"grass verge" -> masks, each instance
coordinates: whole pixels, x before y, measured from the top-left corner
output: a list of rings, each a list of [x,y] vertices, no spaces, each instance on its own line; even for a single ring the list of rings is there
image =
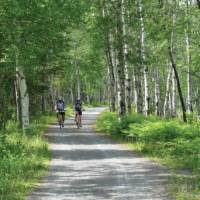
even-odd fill
[[[144,115],[135,114],[124,116],[120,121],[116,113],[111,113],[107,111],[101,114],[97,120],[96,126],[97,130],[105,133],[117,140],[129,145],[133,149],[140,153],[149,157],[167,166],[175,174],[170,179],[169,188],[175,199],[180,200],[200,200],[200,128],[200,124],[196,122],[188,124],[185,124],[175,119],[168,120],[164,120],[154,116],[145,117]]]
[[[42,133],[44,132],[47,127],[47,124],[55,120],[55,116],[38,116],[33,119],[32,118],[32,122],[25,134],[18,128],[18,124],[13,122],[9,122],[7,126],[6,131],[0,133],[0,200],[20,200],[24,198],[27,193],[30,189],[36,185],[42,176],[44,176],[47,170],[50,158],[50,154],[47,141],[42,137]]]

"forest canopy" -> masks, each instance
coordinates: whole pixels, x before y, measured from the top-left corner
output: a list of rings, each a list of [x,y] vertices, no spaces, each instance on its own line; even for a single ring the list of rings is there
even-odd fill
[[[200,115],[200,68],[199,60],[200,50],[199,45],[200,16],[199,1],[191,0],[151,0],[147,1],[141,0],[132,1],[128,0],[99,1],[67,0],[52,1],[46,0],[10,0],[2,0],[0,7],[0,82],[1,86],[0,107],[0,124],[1,128],[6,126],[7,121],[12,120],[20,121],[23,128],[27,127],[29,123],[29,118],[39,111],[45,112],[47,110],[52,109],[57,97],[61,95],[66,100],[67,104],[72,104],[79,94],[83,101],[89,104],[93,103],[108,104],[111,111],[118,111],[120,116],[133,111],[146,115],[153,114],[166,118],[179,117],[187,121],[187,114],[192,114],[197,119]]]

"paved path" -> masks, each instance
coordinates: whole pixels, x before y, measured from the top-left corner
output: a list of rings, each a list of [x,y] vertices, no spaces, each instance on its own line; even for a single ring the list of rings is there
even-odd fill
[[[34,190],[27,200],[112,200],[169,200],[169,199],[165,190],[165,185],[168,175],[165,169],[160,167],[148,160],[140,157],[124,147],[94,132],[91,127],[97,116],[104,108],[94,108],[92,109],[88,109],[84,114],[83,127],[79,130],[75,128],[73,119],[72,118],[66,121],[65,128],[60,131],[57,125],[51,125],[46,135],[49,137],[53,157],[48,175],[43,180],[39,187]]]

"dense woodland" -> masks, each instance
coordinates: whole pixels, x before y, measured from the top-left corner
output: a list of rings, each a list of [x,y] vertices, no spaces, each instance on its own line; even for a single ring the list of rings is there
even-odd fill
[[[62,96],[65,100],[67,108],[70,108],[79,96],[82,100],[84,105],[109,105],[110,112],[104,113],[97,123],[100,130],[136,142],[137,150],[160,159],[170,160],[170,167],[179,168],[184,167],[194,172],[195,176],[191,179],[183,179],[174,181],[178,187],[184,182],[192,193],[200,191],[199,176],[200,165],[199,156],[199,141],[200,130],[198,121],[200,117],[200,0],[195,0],[0,0],[0,159],[0,199],[21,199],[32,186],[32,182],[36,182],[46,169],[47,162],[50,158],[47,142],[40,136],[46,124],[52,121],[51,117],[44,117],[53,111],[55,102],[58,96]],[[199,195],[194,198],[180,196],[176,199],[199,199]],[[179,192],[183,195],[182,185]]]
[[[193,113],[200,117],[200,72],[199,60],[200,50],[199,45],[200,4],[198,0],[150,0],[146,1],[142,0],[83,1],[79,0],[63,1],[50,1],[42,0],[27,1],[21,0],[15,1],[1,0],[0,11],[0,22],[1,26],[0,35],[0,78],[1,84],[0,109],[0,126],[4,128],[8,120],[15,120],[20,121],[23,127],[27,127],[31,116],[40,111],[44,112],[53,105],[57,96],[62,95],[68,104],[73,102],[80,94],[83,101],[89,103],[95,102],[104,103],[109,102],[111,111],[119,110],[120,115],[134,111],[147,115],[152,114],[167,117],[175,117],[183,115],[183,120],[187,122],[187,113]]]

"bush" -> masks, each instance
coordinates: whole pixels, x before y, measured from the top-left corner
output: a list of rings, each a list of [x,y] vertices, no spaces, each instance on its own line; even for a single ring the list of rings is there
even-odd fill
[[[134,113],[135,114],[124,116],[120,121],[116,113],[105,112],[97,119],[97,126],[98,130],[105,132],[112,135],[114,134],[120,137],[122,135],[126,138],[132,138],[131,141],[135,141],[135,143],[139,144],[140,150],[145,153],[156,157],[170,159],[178,165],[180,166],[180,160],[182,163],[182,167],[186,167],[195,170],[199,170],[200,166],[200,141],[200,127],[198,123],[192,123],[186,124],[179,121],[175,119],[168,120],[164,120],[157,117],[152,116],[146,117],[142,115]]]
[[[109,134],[114,134],[118,133],[118,132],[120,129],[120,121],[116,113],[111,113],[107,111],[105,112],[104,112],[99,116],[97,121],[96,126],[99,131],[102,131]]]
[[[185,185],[184,179],[178,183],[177,188],[181,185],[181,187],[185,187],[185,195],[178,188],[176,193],[182,194],[181,198],[179,196],[178,199],[184,199],[188,195],[193,195],[195,190],[196,197],[197,196],[194,200],[199,199],[200,184],[199,180],[200,168],[200,124],[191,120],[190,120],[188,124],[179,121],[175,119],[164,120],[157,117],[152,116],[146,117],[142,115],[138,114],[133,114],[125,116],[119,121],[118,117],[116,113],[105,112],[97,119],[97,126],[98,130],[102,131],[115,136],[131,141],[135,149],[147,155],[157,158],[161,159],[171,168],[177,169],[178,168],[184,168],[188,169],[192,171],[196,174],[196,177],[191,179],[189,182],[187,180],[187,188]],[[192,190],[188,188],[193,188]]]
[[[50,158],[50,154],[48,148],[48,143],[43,138],[41,133],[44,131],[48,122],[52,121],[52,117],[45,116],[41,116],[36,119],[33,119],[29,129],[27,129],[25,134],[20,130],[18,125],[14,122],[10,122],[7,124],[5,132],[0,133],[0,199],[9,200],[18,199],[22,199],[25,194],[27,190],[31,188],[45,172],[47,168],[47,164]]]

